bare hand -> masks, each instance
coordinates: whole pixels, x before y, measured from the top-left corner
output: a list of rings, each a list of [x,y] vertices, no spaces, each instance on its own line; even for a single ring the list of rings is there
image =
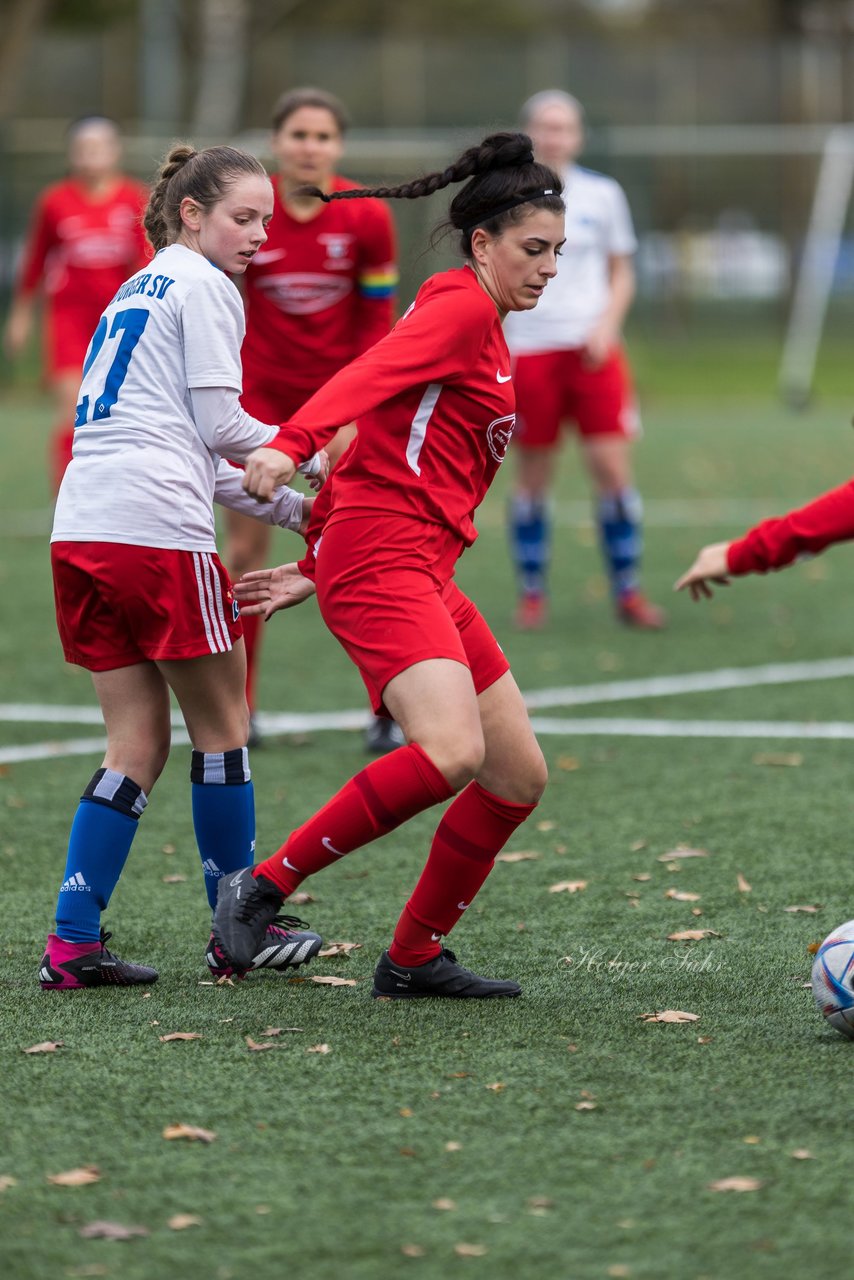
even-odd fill
[[[259,501],[269,502],[273,499],[274,491],[278,486],[286,484],[292,479],[296,469],[296,463],[288,455],[275,449],[264,446],[254,450],[246,459],[243,487],[246,492]]]
[[[233,587],[234,594],[240,605],[241,613],[248,615],[261,615],[266,622],[278,611],[296,606],[315,594],[316,588],[312,580],[303,576],[296,562],[274,568],[251,572],[243,575]]]
[[[32,329],[33,321],[33,307],[26,302],[20,300],[11,307],[3,337],[3,344],[5,352],[8,358],[13,361],[19,357],[26,346]]]
[[[318,491],[328,478],[331,467],[330,460],[326,450],[322,449],[296,469],[309,480],[310,486],[314,491]]]
[[[597,369],[602,367],[609,357],[617,341],[617,334],[610,323],[602,323],[591,332],[584,344],[583,363],[588,369]]]
[[[674,591],[689,589],[692,599],[696,601],[705,598],[710,598],[714,595],[709,584],[714,583],[721,586],[729,585],[729,573],[727,555],[730,544],[726,542],[708,545],[701,550],[692,566],[675,584]]]

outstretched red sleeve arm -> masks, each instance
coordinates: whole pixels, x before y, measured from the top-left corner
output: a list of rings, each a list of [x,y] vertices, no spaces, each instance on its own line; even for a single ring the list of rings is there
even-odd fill
[[[816,554],[835,543],[854,539],[854,478],[785,516],[763,521],[744,536],[730,544],[727,555],[729,571],[734,575],[766,572],[783,568],[802,554]]]
[[[465,376],[484,341],[484,300],[473,291],[455,290],[450,305],[447,294],[437,293],[417,302],[385,337],[326,382],[279,431],[268,447],[279,449],[300,464],[330,440],[339,427],[357,421],[371,409],[416,386],[455,380]]]

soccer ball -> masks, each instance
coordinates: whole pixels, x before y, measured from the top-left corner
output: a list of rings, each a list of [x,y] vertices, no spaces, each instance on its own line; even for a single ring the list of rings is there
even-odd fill
[[[825,938],[816,954],[812,969],[811,980],[812,991],[819,1009],[830,1024],[844,1036],[854,1040],[854,920],[841,924]]]

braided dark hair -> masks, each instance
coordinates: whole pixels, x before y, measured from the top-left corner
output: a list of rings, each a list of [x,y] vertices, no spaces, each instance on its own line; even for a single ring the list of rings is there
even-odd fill
[[[265,169],[253,155],[228,146],[218,146],[196,151],[190,144],[178,143],[171,148],[159,171],[143,217],[143,225],[152,247],[157,251],[176,241],[181,229],[180,205],[188,197],[207,210],[220,201],[231,184],[241,174],[268,177]]]
[[[562,181],[552,170],[534,160],[531,139],[521,132],[499,132],[488,136],[479,144],[469,148],[444,170],[393,187],[361,188],[325,193],[317,187],[304,187],[294,194],[317,197],[327,203],[333,200],[367,198],[414,199],[430,195],[452,184],[468,180],[450,203],[448,218],[436,229],[439,234],[453,229],[460,232],[460,248],[465,256],[470,256],[472,231],[478,226],[496,236],[507,226],[521,222],[530,206],[563,214]],[[529,192],[530,201],[523,200]]]

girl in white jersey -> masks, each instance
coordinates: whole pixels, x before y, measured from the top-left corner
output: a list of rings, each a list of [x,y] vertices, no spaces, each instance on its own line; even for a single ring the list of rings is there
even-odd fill
[[[179,702],[193,745],[191,773],[194,824],[209,901],[214,906],[219,878],[250,861],[254,844],[254,803],[246,746],[245,656],[238,608],[216,551],[213,500],[296,530],[303,524],[304,499],[291,489],[279,489],[271,505],[260,509],[242,490],[241,473],[223,459],[240,462],[278,430],[245,414],[240,404],[243,309],[238,291],[225,273],[240,274],[267,237],[265,229],[273,210],[273,188],[256,158],[224,146],[200,152],[179,145],[167,156],[145,213],[145,228],[156,252],[154,259],[120,288],[100,319],[86,357],[76,414],[74,450],[57,501],[51,548],[58,627],[67,661],[89,668],[108,732],[106,756],[85,790],[72,826],[54,933],[50,934],[38,977],[44,989],[151,983],[157,971],[120,960],[107,950],[99,921],[120,875],[151,789],[166,763],[170,741],[170,687]],[[309,960],[321,944],[316,934],[293,932],[289,916],[272,927],[255,962],[283,967]],[[216,974],[232,972],[211,940],[206,959]]]
[[[640,428],[630,375],[621,344],[621,328],[634,294],[633,254],[637,246],[629,208],[621,187],[610,177],[582,168],[576,162],[584,143],[583,110],[576,99],[560,90],[537,93],[522,108],[522,124],[533,140],[536,157],[562,175],[567,212],[565,241],[558,273],[535,312],[510,314],[504,328],[514,362],[517,420],[515,439],[516,483],[510,510],[510,538],[519,584],[518,625],[534,629],[545,622],[550,533],[548,500],[557,467],[561,423],[571,419],[578,429],[583,455],[596,493],[596,519],[618,619],[631,626],[656,629],[665,623],[664,613],[642,595],[637,581],[642,539],[641,499],[632,482],[629,444]]]

